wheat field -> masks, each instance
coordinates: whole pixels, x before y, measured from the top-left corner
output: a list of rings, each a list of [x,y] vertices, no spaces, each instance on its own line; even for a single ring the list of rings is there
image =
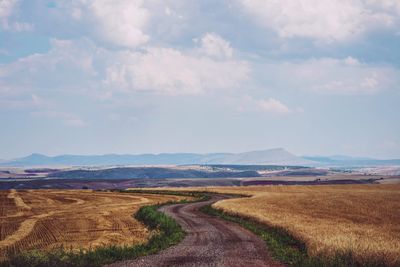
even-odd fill
[[[0,192],[0,260],[8,255],[31,249],[41,249],[46,250],[63,246],[68,249],[86,249],[106,245],[130,245],[146,241],[149,236],[149,232],[143,225],[133,218],[133,215],[141,206],[181,199],[183,197],[145,194],[131,194],[112,192],[99,192],[88,190],[9,190]]]
[[[244,194],[252,197],[246,198],[229,199],[217,202],[213,206],[229,213],[242,215],[270,225],[284,227],[296,237],[306,243],[309,253],[313,255],[331,255],[337,252],[346,252],[351,251],[357,257],[364,259],[383,258],[388,265],[396,265],[400,263],[400,185],[333,185],[331,186],[263,186],[191,188],[186,190],[211,191],[222,193],[229,193]]]

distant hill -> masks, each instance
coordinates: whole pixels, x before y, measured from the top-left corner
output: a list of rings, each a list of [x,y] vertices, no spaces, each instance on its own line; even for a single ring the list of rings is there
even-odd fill
[[[131,165],[135,166],[152,165],[202,165],[269,165],[292,166],[351,167],[374,166],[381,166],[400,165],[400,159],[384,160],[369,158],[352,157],[339,155],[331,156],[309,156],[299,157],[281,148],[272,149],[239,153],[215,153],[207,154],[185,153],[140,154],[135,155],[127,154],[85,155],[62,155],[52,157],[36,153],[22,158],[0,161],[0,166],[14,167],[53,166],[122,166]]]
[[[312,161],[304,159],[300,157],[296,156],[281,148],[273,149],[259,151],[255,151],[242,153],[225,155],[222,157],[212,160],[211,160],[206,163],[219,164],[237,164],[239,165],[248,164],[265,165],[263,164],[274,165],[305,165],[313,163]]]
[[[400,159],[393,159],[383,160],[370,158],[360,157],[352,157],[340,155],[333,156],[304,156],[301,158],[318,163],[312,166],[329,166],[346,167],[359,166],[357,167],[370,166],[387,166],[400,165]]]
[[[126,155],[111,154],[101,155],[63,155],[51,157],[40,154],[33,154],[22,158],[1,162],[0,166],[78,166],[131,165],[177,165],[200,164],[226,164],[249,165],[309,165],[315,162],[294,155],[281,148],[241,153],[220,153],[206,154],[184,153],[141,154],[135,155],[126,154]]]

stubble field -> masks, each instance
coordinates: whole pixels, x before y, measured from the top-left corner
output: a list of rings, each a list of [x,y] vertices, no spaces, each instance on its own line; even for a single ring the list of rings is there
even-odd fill
[[[63,247],[67,249],[86,249],[106,245],[131,245],[145,242],[148,238],[149,232],[142,224],[133,218],[133,214],[142,206],[165,202],[171,200],[178,200],[183,197],[143,194],[131,194],[112,192],[99,192],[88,190],[9,190],[0,192],[0,259],[4,259],[9,255],[28,250],[35,249],[48,250],[54,248]]]

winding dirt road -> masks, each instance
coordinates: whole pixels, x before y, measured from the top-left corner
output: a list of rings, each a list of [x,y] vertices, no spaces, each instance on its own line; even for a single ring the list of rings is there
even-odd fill
[[[242,266],[283,266],[270,257],[264,242],[258,237],[249,231],[235,224],[202,213],[199,209],[203,206],[211,204],[227,197],[215,195],[208,201],[186,204],[177,204],[162,207],[160,210],[177,220],[188,233],[184,240],[179,244],[163,251],[158,254],[139,258],[131,261],[126,261],[114,263],[109,267],[146,266]]]

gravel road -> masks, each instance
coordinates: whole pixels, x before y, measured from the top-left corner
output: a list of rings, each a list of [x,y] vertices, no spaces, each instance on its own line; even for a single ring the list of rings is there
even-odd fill
[[[152,267],[159,266],[283,266],[270,257],[264,242],[258,237],[249,231],[235,224],[204,214],[198,210],[203,206],[208,205],[224,198],[224,196],[214,195],[210,200],[202,202],[164,206],[160,210],[165,213],[176,219],[188,233],[184,240],[177,245],[169,248],[157,254],[143,257],[133,260],[114,263],[109,267],[146,266]]]

